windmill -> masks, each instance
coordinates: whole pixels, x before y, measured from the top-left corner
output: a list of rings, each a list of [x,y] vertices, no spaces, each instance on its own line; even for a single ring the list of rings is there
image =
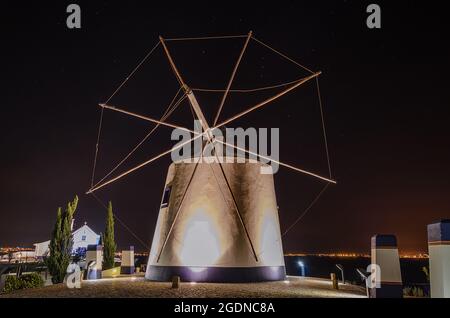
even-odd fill
[[[260,168],[266,165],[262,160],[272,161],[283,167],[308,175],[328,184],[336,183],[331,177],[331,170],[328,178],[229,143],[214,137],[213,132],[254,111],[282,97],[307,82],[318,78],[321,73],[309,70],[256,38],[249,31],[248,35],[213,37],[166,39],[160,37],[158,43],[105,103],[100,104],[102,113],[100,123],[91,186],[87,193],[91,194],[102,188],[196,140],[202,140],[202,150],[196,160],[190,163],[182,161],[172,163],[169,168],[166,180],[148,262],[146,278],[150,280],[166,281],[176,275],[187,281],[232,282],[279,280],[285,279],[285,270],[273,176],[260,174]],[[95,171],[103,114],[104,110],[110,110],[151,122],[158,126],[164,126],[185,131],[194,135],[191,139],[177,145],[114,177],[107,179],[140,145],[139,143],[110,173],[94,184]],[[170,111],[166,111],[161,120],[131,112],[109,104],[111,99],[158,46],[162,47],[183,94],[173,106],[178,104],[186,97],[194,117],[201,123],[201,132],[167,122]],[[171,54],[168,45],[169,41],[223,39],[225,38],[245,38],[244,45],[236,62],[213,121],[208,122],[192,88],[186,83]],[[282,91],[219,123],[220,116],[228,96],[241,61],[251,40],[255,41],[308,71],[310,75],[289,83],[278,85]],[[209,156],[211,160],[201,160],[208,145],[215,149],[219,145],[230,148],[261,160],[257,161],[247,160],[243,163],[223,163],[214,150]],[[274,86],[255,90],[270,89]]]

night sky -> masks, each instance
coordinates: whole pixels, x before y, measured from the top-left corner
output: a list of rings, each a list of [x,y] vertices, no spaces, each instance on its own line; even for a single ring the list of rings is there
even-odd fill
[[[323,72],[320,79],[333,175],[339,183],[330,187],[308,213],[283,239],[285,252],[369,251],[370,237],[377,233],[396,233],[401,251],[426,251],[426,225],[438,219],[450,217],[449,58],[447,17],[439,2],[397,1],[382,2],[382,30],[370,30],[365,26],[367,1],[322,1],[220,2],[160,2],[124,1],[117,3],[102,1],[77,1],[82,10],[82,30],[71,30],[66,27],[66,1],[34,2],[30,4],[3,4],[1,12],[1,95],[0,246],[27,246],[49,239],[58,206],[64,206],[76,193],[81,197],[76,217],[76,227],[86,222],[97,232],[103,231],[105,211],[99,203],[84,193],[89,189],[100,110],[97,104],[106,100],[126,76],[156,43],[159,38],[245,34],[250,30],[260,39],[314,70]],[[327,168],[315,84],[311,82],[263,109],[233,123],[235,127],[281,127],[281,160],[327,176]],[[170,158],[169,156],[99,191],[98,195],[103,201],[112,200],[115,212],[140,238],[150,245]],[[193,87],[224,88],[243,43],[243,39],[200,42],[170,42],[169,47],[187,83]],[[149,116],[160,117],[179,87],[160,47],[110,103]],[[106,110],[101,138],[96,179],[104,175],[154,126],[150,123]],[[285,82],[303,77],[306,73],[252,41],[249,46],[233,87],[249,88]],[[299,216],[325,185],[321,181],[281,168],[275,179],[282,233]],[[162,128],[119,171],[125,170],[171,147],[170,129]],[[222,121],[268,96],[264,93],[245,96],[234,94],[228,99],[221,117]],[[200,92],[197,97],[210,121],[215,113],[222,95]],[[138,250],[147,250],[117,222],[116,235],[119,247],[135,245]],[[168,121],[192,127],[189,105],[185,102]]]

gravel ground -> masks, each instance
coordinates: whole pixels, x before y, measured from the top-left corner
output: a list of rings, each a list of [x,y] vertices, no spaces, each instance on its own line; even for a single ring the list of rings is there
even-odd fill
[[[103,279],[95,281],[83,281],[81,289],[69,289],[64,285],[60,284],[34,289],[19,291],[5,295],[0,295],[0,298],[96,298],[194,298],[290,298],[317,297],[365,297],[365,292],[360,287],[349,285],[340,285],[338,290],[333,290],[330,281],[321,279],[297,277],[290,277],[284,282],[274,282],[239,284],[182,283],[179,289],[171,289],[171,283],[149,282],[141,276],[121,277],[110,279]]]

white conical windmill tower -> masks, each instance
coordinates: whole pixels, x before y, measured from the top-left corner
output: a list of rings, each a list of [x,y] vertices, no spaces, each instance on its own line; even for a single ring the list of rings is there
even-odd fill
[[[234,37],[245,38],[245,43],[234,68],[212,125],[208,123],[192,89],[186,84],[171,55],[166,42],[176,39],[166,40],[162,38],[150,53],[160,44],[163,48],[165,53],[184,94],[182,98],[187,97],[196,119],[200,120],[202,132],[195,131],[166,122],[167,113],[159,120],[127,111],[107,104],[112,97],[105,103],[100,105],[103,111],[108,109],[116,111],[161,125],[184,130],[194,134],[192,139],[176,146],[109,180],[105,179],[134,152],[139,145],[107,175],[96,184],[92,181],[91,187],[88,193],[93,193],[97,190],[158,159],[198,139],[203,139],[203,149],[198,157],[191,162],[181,161],[172,163],[169,168],[147,266],[146,278],[150,280],[166,281],[177,275],[184,281],[233,282],[280,280],[285,279],[285,269],[273,176],[269,174],[261,174],[261,170],[266,164],[260,161],[250,160],[228,162],[220,159],[214,150],[209,158],[204,158],[204,151],[208,145],[215,149],[217,145],[228,147],[253,156],[308,175],[329,183],[336,183],[332,179],[316,174],[236,146],[214,137],[214,131],[253,111],[266,105],[320,75],[307,69],[312,75],[277,87],[286,86],[281,92],[220,123],[218,121],[240,63],[250,40],[254,40],[269,48],[269,46],[254,38],[251,32],[247,35]],[[93,181],[94,177],[97,154],[94,161]],[[275,52],[292,61],[280,52]],[[190,39],[207,39],[211,38],[188,38]],[[124,82],[113,95],[122,87]]]

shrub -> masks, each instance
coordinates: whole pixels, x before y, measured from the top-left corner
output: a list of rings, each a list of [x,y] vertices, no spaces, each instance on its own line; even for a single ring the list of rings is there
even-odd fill
[[[428,282],[430,282],[430,279],[429,270],[425,265],[423,268],[422,266],[422,271],[425,275]]]
[[[37,273],[33,273],[29,274],[23,275],[19,277],[15,276],[7,276],[5,283],[5,286],[3,292],[9,293],[10,292],[23,289],[27,289],[31,288],[42,287],[44,286],[44,281],[41,276]]]
[[[405,287],[403,290],[403,295],[406,296],[413,297],[417,297],[421,298],[426,297],[425,293],[423,289],[419,287],[414,286],[412,287]]]

